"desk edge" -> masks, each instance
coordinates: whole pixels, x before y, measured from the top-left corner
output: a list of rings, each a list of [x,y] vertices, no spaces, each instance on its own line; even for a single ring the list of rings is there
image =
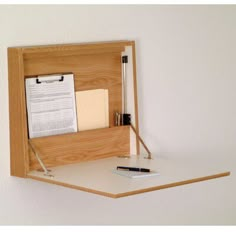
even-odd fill
[[[113,198],[119,198],[142,193],[159,190],[188,184],[204,181],[218,178],[227,176],[231,175],[229,171],[225,172],[224,172],[217,174],[201,177],[196,178],[187,180],[180,181],[168,184],[161,185],[142,189],[134,190],[132,191],[115,194],[87,188],[80,186],[70,184],[62,182],[49,179],[47,179],[35,176],[29,174],[27,177],[28,178],[40,181],[58,185],[65,187],[69,187],[70,188],[79,190],[100,195]]]

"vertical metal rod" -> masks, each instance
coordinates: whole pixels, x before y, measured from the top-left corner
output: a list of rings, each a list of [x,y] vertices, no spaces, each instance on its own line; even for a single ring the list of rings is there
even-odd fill
[[[126,87],[126,63],[123,63],[123,106],[122,113],[125,114],[127,112],[126,103],[127,92]]]
[[[127,119],[129,119],[130,115],[128,117],[127,112],[127,86],[126,82],[127,84],[126,73],[126,63],[128,63],[128,56],[126,55],[127,56],[122,56],[122,98],[123,96],[122,101],[122,125],[127,125]]]

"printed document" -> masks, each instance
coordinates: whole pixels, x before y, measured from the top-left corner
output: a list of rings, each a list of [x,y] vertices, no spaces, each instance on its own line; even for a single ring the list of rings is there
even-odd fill
[[[29,138],[33,138],[67,133],[77,132],[77,121],[75,103],[74,80],[73,74],[68,74],[64,75],[58,75],[42,76],[31,78],[26,79],[26,92],[27,108],[28,118]]]

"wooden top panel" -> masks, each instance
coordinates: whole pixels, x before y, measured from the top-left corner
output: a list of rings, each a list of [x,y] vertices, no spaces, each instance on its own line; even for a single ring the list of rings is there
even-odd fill
[[[86,43],[76,44],[64,44],[40,46],[15,47],[13,48],[21,49],[24,57],[24,59],[39,58],[43,57],[56,56],[60,56],[81,55],[87,54],[106,53],[119,52],[123,51],[125,46],[129,46],[134,44],[134,41],[112,41],[110,42]]]

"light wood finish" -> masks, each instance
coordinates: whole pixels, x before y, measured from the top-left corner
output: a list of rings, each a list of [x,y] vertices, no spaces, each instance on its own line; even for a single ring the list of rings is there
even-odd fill
[[[112,156],[125,155],[130,153],[130,126],[114,127],[113,111],[121,112],[122,103],[121,88],[121,55],[126,46],[131,46],[133,55],[133,75],[135,111],[135,129],[139,136],[138,115],[138,105],[136,71],[135,41],[119,41],[117,42],[106,42],[98,43],[27,47],[8,48],[9,78],[10,130],[11,164],[11,175],[30,178],[115,198],[186,184],[212,179],[229,175],[229,171],[224,171],[220,164],[217,169],[212,164],[212,160],[208,162],[204,159],[200,165],[199,161],[192,163],[189,159],[166,162],[162,160],[135,158],[108,158]],[[101,88],[109,90],[110,128],[94,130],[62,135],[31,139],[39,154],[46,166],[51,168],[53,177],[45,176],[43,172],[36,170],[41,168],[28,144],[28,133],[25,94],[25,78],[31,76],[69,72],[75,74],[75,85],[76,91],[83,90]],[[161,171],[159,176],[134,180],[111,173],[117,165],[136,166]],[[139,142],[137,138],[137,153],[139,153]],[[211,163],[208,167],[205,163]]]
[[[135,128],[137,135],[136,140],[136,144],[137,154],[140,154],[140,148],[138,136],[139,136],[139,126],[138,109],[138,102],[137,85],[137,80],[136,63],[136,54],[135,43],[136,42],[132,41],[131,46],[132,46],[133,66],[133,83],[134,95],[135,117]]]
[[[87,43],[76,44],[72,44],[54,45],[39,46],[21,47],[23,51],[24,55],[24,59],[29,59],[53,57],[63,57],[77,55],[85,55],[109,53],[115,53],[123,51],[125,46],[127,46],[132,45],[133,41],[113,41],[109,42]]]
[[[109,123],[111,127],[114,126],[114,114],[116,111],[121,112],[122,106],[122,95],[121,72],[121,58],[120,53],[112,53],[108,54],[103,54],[71,56],[63,57],[59,56],[57,57],[37,58],[29,60],[25,60],[25,64],[24,68],[26,77],[43,74],[64,73],[73,73],[75,81],[75,90],[80,91],[94,89],[108,89],[109,97]]]
[[[28,148],[27,129],[26,112],[25,97],[24,76],[23,61],[22,50],[17,48],[8,48],[8,56],[9,72],[8,70],[9,78],[9,98],[10,132],[10,144],[11,166],[11,175],[21,177],[25,177],[28,170]]]
[[[222,161],[212,158],[213,159],[201,158],[193,158],[189,157],[170,159],[154,159],[150,160],[131,156],[133,157],[127,159],[114,157],[71,165],[67,165],[51,168],[53,177],[44,176],[43,172],[33,171],[28,174],[28,177],[38,180],[59,185],[97,194],[109,197],[116,198],[168,188],[214,179],[230,175],[230,171],[226,171],[227,167],[222,165]],[[113,173],[117,166],[133,166],[149,168],[160,173],[160,176],[144,177],[145,178],[132,179]]]
[[[87,131],[83,131],[76,133],[31,139],[30,142],[32,142],[41,159],[42,159],[46,167],[50,167],[69,164],[93,160],[114,156],[123,155],[129,155],[130,151],[130,126],[118,126],[120,127],[107,128]],[[30,170],[41,169],[41,168],[36,158],[32,152],[30,152]]]
[[[121,112],[122,105],[121,60],[121,55],[126,46],[132,46],[134,41],[115,41],[109,42],[78,44],[52,45],[44,46],[20,47],[8,48],[9,70],[9,89],[10,111],[11,167],[11,174],[15,176],[25,177],[29,169],[40,168],[28,144],[28,133],[25,94],[25,78],[33,76],[60,73],[74,73],[75,79],[75,91],[103,88],[109,90],[109,125],[112,129],[103,130],[91,132],[85,131],[78,134],[70,134],[66,135],[61,138],[52,136],[45,139],[50,143],[55,141],[54,149],[47,148],[47,144],[41,140],[33,140],[43,154],[47,152],[46,156],[42,155],[46,165],[58,165],[72,163],[83,160],[88,160],[107,157],[114,155],[127,155],[130,149],[129,136],[129,128],[125,127],[114,128],[114,111]],[[90,142],[95,136],[100,143],[110,145],[110,149],[99,150],[97,154],[95,148]],[[75,143],[70,151],[71,145],[67,140],[79,141],[83,137],[88,137],[88,140],[83,142],[75,147]],[[60,154],[57,150],[64,150],[64,154],[60,158]],[[61,143],[67,143],[68,147],[61,145]],[[139,124],[136,121],[136,130]],[[79,151],[79,147],[85,148],[84,149]],[[94,151],[89,152],[92,147]],[[50,155],[55,151],[54,156]],[[117,148],[116,143],[120,144]],[[59,147],[55,147],[58,143]],[[85,152],[87,155],[83,156]]]

